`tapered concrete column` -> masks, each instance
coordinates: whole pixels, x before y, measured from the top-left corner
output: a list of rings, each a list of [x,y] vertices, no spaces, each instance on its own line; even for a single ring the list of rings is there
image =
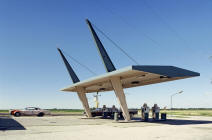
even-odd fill
[[[117,97],[122,110],[125,121],[130,121],[130,117],[127,105],[125,96],[121,82],[119,77],[113,77],[112,79],[111,77],[111,82],[115,92],[116,96]]]
[[[78,95],[79,98],[82,103],[84,109],[86,113],[87,117],[90,117],[88,118],[92,117],[88,102],[84,88],[80,87],[77,87],[77,91]]]

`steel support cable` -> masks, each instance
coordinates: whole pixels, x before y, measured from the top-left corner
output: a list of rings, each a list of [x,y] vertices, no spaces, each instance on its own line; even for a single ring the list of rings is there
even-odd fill
[[[80,67],[83,67],[91,73],[96,76],[97,74],[88,67],[85,65],[81,63],[76,59],[68,54],[68,53],[63,50],[61,50],[65,55],[66,53],[66,57],[67,56],[74,61],[80,65],[82,66]]]
[[[113,15],[117,16],[120,20],[121,18],[121,21],[130,27],[137,32],[137,28],[129,23],[129,22],[125,20],[122,16],[117,14],[110,9],[106,7],[103,5],[102,6],[99,2],[99,6],[100,4],[101,6],[102,7],[107,11]],[[141,32],[142,35],[153,43],[159,47],[161,47],[161,44],[157,41],[152,38],[152,37],[145,33]]]
[[[122,21],[123,22],[134,30],[137,31],[137,28],[136,27],[132,25],[127,21],[120,15],[116,14],[111,10],[108,9],[108,12],[109,10],[111,14],[115,15],[121,19]],[[158,44],[158,41],[155,40],[147,34],[142,32],[140,33],[146,38],[154,43],[155,45],[160,46],[161,46],[159,42]]]
[[[125,51],[114,41],[107,35],[95,25],[93,23],[92,25],[106,38],[117,48],[124,54],[132,61],[136,64],[139,65],[139,63],[133,58]]]
[[[170,31],[173,32],[178,39],[179,40],[181,40],[186,46],[186,47],[190,48],[190,47],[185,39],[182,37],[181,36],[167,21],[166,19],[159,14],[158,13],[160,12],[158,12],[153,8],[150,6],[146,0],[143,1],[145,6],[153,12],[151,13],[153,13],[161,20],[163,24],[167,26]]]

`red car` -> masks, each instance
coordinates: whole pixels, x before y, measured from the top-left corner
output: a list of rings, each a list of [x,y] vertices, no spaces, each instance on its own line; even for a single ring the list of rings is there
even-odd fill
[[[10,115],[14,115],[15,117],[24,116],[36,116],[41,117],[45,115],[50,115],[50,111],[41,109],[37,107],[28,107],[22,110],[20,110],[14,109],[16,110],[11,110],[9,111]]]

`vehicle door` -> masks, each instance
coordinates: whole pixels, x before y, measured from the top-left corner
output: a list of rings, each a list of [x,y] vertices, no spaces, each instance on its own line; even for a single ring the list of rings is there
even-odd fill
[[[40,109],[38,108],[34,108],[33,113],[33,115],[38,115],[40,113]]]
[[[25,110],[23,112],[24,115],[29,115],[27,116],[32,115],[33,115],[33,108],[29,107],[27,108],[25,108]]]

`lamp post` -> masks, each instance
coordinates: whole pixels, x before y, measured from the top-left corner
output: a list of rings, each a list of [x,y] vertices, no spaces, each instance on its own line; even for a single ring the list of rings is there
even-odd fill
[[[210,57],[209,55],[209,59],[212,63],[212,54]],[[212,85],[212,78],[210,82]]]
[[[94,94],[94,101],[96,104],[96,108],[99,108],[99,98],[97,97],[102,96],[98,94],[99,92],[98,90],[95,96]]]
[[[178,95],[176,94],[180,94],[184,91],[180,91],[171,95],[171,111],[173,107],[172,104],[172,100],[173,96]]]

